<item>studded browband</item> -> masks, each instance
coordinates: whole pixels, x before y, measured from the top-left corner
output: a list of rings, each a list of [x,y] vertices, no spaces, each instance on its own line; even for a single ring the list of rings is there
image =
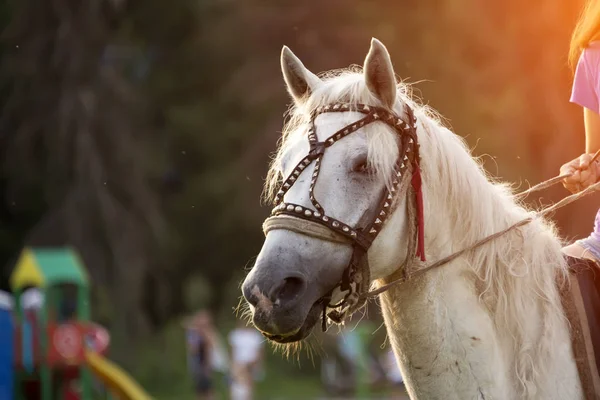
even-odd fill
[[[323,307],[337,308],[342,308],[343,312],[332,311],[328,316],[337,323],[360,307],[365,303],[358,301],[360,293],[365,293],[370,283],[370,276],[366,253],[391,213],[396,193],[403,176],[410,166],[413,175],[411,182],[416,198],[418,236],[417,241],[417,256],[424,260],[423,204],[422,199],[419,149],[416,131],[416,119],[412,110],[407,104],[405,108],[408,121],[404,120],[388,109],[361,104],[352,105],[343,103],[337,103],[320,107],[312,114],[308,131],[308,138],[310,146],[309,153],[296,166],[283,183],[275,198],[275,207],[264,225],[265,234],[272,229],[290,229],[297,232],[301,230],[293,220],[300,220],[309,224],[319,224],[340,235],[347,238],[354,248],[351,260],[344,272],[342,280],[338,285],[342,291],[348,291],[346,297],[337,305],[328,305],[333,289],[328,295]],[[327,215],[315,197],[314,191],[319,175],[321,161],[326,149],[343,138],[365,126],[376,121],[380,121],[390,126],[398,133],[400,140],[398,141],[399,155],[394,167],[391,186],[383,188],[376,208],[369,208],[354,227]],[[363,118],[339,130],[322,142],[317,139],[315,124],[316,117],[321,114],[331,112],[348,112],[351,111],[366,114]],[[309,189],[309,197],[314,209],[291,203],[283,202],[285,194],[293,185],[304,171],[314,160],[315,164]],[[310,230],[304,230],[300,233],[311,235]],[[324,317],[323,325],[325,330],[326,323]]]

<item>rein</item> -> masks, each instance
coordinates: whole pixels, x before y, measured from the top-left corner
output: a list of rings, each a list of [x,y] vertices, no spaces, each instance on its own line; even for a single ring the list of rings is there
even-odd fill
[[[430,265],[420,269],[410,275],[397,279],[369,292],[362,295],[366,299],[377,296],[393,287],[425,274],[429,271],[442,266],[454,260],[467,252],[475,249],[517,228],[525,225],[531,222],[537,217],[542,217],[570,204],[589,194],[600,190],[600,181],[580,192],[568,196],[556,203],[537,212],[532,216],[521,220],[501,231],[497,232],[482,239],[470,246],[454,253]],[[530,194],[550,187],[573,175],[571,174],[563,174],[542,182],[522,192],[515,195],[517,199],[525,197]],[[600,149],[594,155],[590,163],[595,161],[600,155]]]
[[[530,188],[520,193],[515,196],[518,200],[526,197],[530,194],[550,187],[560,182],[566,178],[570,177],[573,175],[569,173],[560,175],[550,179],[537,184]],[[595,162],[600,155],[600,148],[593,156],[590,163]]]

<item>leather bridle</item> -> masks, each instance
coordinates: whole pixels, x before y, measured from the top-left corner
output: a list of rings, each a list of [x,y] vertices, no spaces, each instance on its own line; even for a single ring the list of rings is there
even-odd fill
[[[283,182],[281,188],[274,199],[275,206],[270,217],[262,224],[265,235],[272,229],[286,229],[320,239],[351,244],[353,250],[351,259],[343,274],[342,280],[325,296],[320,300],[323,307],[323,329],[327,328],[325,315],[327,307],[341,309],[331,311],[328,315],[331,320],[338,323],[364,305],[370,282],[370,272],[367,259],[367,252],[393,210],[393,206],[402,177],[408,173],[412,173],[411,181],[416,203],[415,223],[417,227],[417,245],[416,256],[425,261],[424,246],[423,215],[419,149],[416,127],[417,121],[411,108],[405,104],[406,121],[392,111],[381,107],[359,104],[337,103],[320,107],[311,115],[308,132],[309,152],[296,166]],[[314,195],[314,189],[319,177],[321,161],[326,150],[343,138],[374,122],[383,122],[392,128],[398,135],[398,157],[394,165],[391,186],[382,188],[377,205],[368,209],[361,217],[356,226],[351,226],[328,215]],[[315,124],[318,115],[333,112],[357,112],[364,114],[363,118],[342,128],[322,142],[318,141]],[[284,196],[313,161],[315,164],[309,188],[309,198],[315,209],[292,203],[284,202]],[[333,290],[338,287],[343,292],[348,292],[340,303],[335,305],[329,304]]]

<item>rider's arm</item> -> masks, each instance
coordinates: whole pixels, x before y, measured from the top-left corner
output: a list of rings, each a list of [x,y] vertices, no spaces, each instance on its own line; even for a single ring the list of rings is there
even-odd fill
[[[572,175],[563,181],[563,185],[572,193],[576,193],[597,182],[600,177],[600,165],[597,160],[590,167],[590,163],[594,154],[600,147],[600,115],[594,111],[584,107],[584,122],[586,142],[585,145],[585,153],[573,160],[563,165],[560,169],[560,174],[564,175],[568,174]]]
[[[584,108],[584,121],[586,141],[586,153],[591,154],[595,153],[600,147],[600,116],[598,113],[591,110],[587,108]]]
[[[574,193],[578,192],[595,183],[600,179],[600,165],[597,160],[590,165],[594,154],[600,147],[600,115],[596,112],[584,106],[585,147],[585,152],[580,157],[565,164],[561,169],[560,174],[572,174],[572,176],[564,180],[564,186],[569,190]]]
[[[600,47],[593,46],[582,53],[576,68],[570,101],[582,107],[584,111],[584,124],[586,141],[585,152],[579,157],[564,164],[560,169],[560,175],[571,175],[563,181],[564,186],[573,193],[580,191],[596,182],[600,176],[600,168],[598,163],[594,163],[590,169],[590,163],[592,156],[600,147],[600,117],[598,113],[600,109],[599,100],[600,90],[598,76],[598,65],[600,65]]]

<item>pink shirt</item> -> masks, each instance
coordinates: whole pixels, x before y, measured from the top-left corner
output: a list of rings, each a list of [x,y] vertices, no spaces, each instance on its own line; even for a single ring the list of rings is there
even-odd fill
[[[600,42],[594,42],[582,52],[575,72],[570,101],[600,114],[599,97],[600,99],[600,80],[598,75],[600,70]]]

